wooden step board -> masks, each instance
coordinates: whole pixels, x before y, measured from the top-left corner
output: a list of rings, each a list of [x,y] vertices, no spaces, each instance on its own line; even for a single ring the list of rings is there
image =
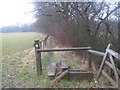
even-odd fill
[[[68,69],[68,65],[67,60],[63,58],[61,61],[61,68],[64,70]]]
[[[54,77],[55,76],[56,68],[56,63],[54,62],[52,63],[50,63],[50,65],[48,69],[48,74],[46,74],[50,77]]]
[[[76,80],[93,80],[94,76],[92,72],[88,72],[84,70],[76,69],[78,70],[70,70],[66,76],[65,79],[71,80],[75,79]]]

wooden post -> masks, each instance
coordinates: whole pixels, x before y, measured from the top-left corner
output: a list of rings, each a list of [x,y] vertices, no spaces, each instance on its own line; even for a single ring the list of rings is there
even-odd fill
[[[90,70],[91,72],[92,68],[92,62],[91,57],[91,53],[88,52],[88,70]]]
[[[42,70],[41,59],[41,52],[36,52],[38,51],[36,50],[41,48],[41,44],[40,44],[39,40],[35,40],[34,43],[35,51],[36,59],[36,63],[37,73],[38,75],[42,74]]]

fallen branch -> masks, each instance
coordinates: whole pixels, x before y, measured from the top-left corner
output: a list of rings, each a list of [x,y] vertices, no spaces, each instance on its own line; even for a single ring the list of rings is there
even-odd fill
[[[68,70],[65,71],[60,75],[53,80],[52,82],[53,84],[57,82],[61,79],[66,75],[68,74]]]

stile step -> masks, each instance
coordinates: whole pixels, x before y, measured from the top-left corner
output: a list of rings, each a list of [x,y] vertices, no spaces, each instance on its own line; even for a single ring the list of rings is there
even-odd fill
[[[56,68],[56,63],[50,63],[50,65],[48,69],[48,74],[46,74],[50,77],[54,77],[55,76]]]
[[[66,76],[65,78],[69,80],[74,80],[72,79],[79,80],[93,80],[94,78],[94,76],[92,72],[88,72],[84,70],[70,70]]]
[[[61,61],[61,68],[64,70],[68,69],[68,65],[67,60],[63,58]]]

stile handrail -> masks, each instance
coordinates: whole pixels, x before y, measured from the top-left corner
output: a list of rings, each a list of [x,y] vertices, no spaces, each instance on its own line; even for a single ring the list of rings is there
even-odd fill
[[[90,47],[76,47],[72,48],[56,48],[44,49],[37,49],[37,52],[47,52],[60,51],[75,51],[84,50],[88,50],[92,48]]]

